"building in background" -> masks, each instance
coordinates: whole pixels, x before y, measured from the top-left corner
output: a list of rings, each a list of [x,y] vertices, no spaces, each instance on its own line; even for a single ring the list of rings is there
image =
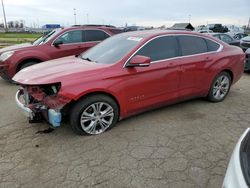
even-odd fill
[[[61,25],[59,24],[46,24],[42,26],[42,29],[45,30],[51,30],[56,29],[61,27]]]
[[[175,24],[171,27],[168,29],[181,30],[189,30],[193,31],[195,29],[192,25],[191,23],[177,23]]]

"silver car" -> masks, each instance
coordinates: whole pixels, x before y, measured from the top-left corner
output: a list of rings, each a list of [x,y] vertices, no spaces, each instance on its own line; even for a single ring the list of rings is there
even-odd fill
[[[244,51],[248,49],[249,47],[250,49],[250,36],[249,36],[242,38],[240,41],[240,46]]]
[[[245,71],[250,71],[250,48],[248,48],[245,53],[246,53],[246,54],[245,69],[244,67]]]

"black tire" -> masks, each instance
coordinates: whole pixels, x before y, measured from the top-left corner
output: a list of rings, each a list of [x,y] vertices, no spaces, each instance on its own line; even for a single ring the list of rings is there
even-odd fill
[[[232,82],[232,80],[231,76],[228,72],[222,71],[224,72],[219,73],[214,79],[209,90],[209,92],[207,98],[210,102],[220,102],[224,100],[228,94],[230,90]],[[229,82],[228,84],[228,88],[224,94],[224,96],[220,98],[217,98],[215,97],[213,91],[214,93],[214,87],[215,89],[217,82],[218,84],[218,79],[222,77],[227,78]]]
[[[113,109],[113,117],[112,124],[106,129],[104,130],[106,131],[114,127],[117,122],[119,118],[119,108],[117,104],[111,97],[104,95],[96,94],[98,95],[91,95],[84,98],[80,100],[74,105],[70,111],[70,124],[73,131],[75,133],[79,135],[94,135],[96,134],[91,134],[83,130],[82,125],[81,127],[80,119],[84,111],[84,110],[88,109],[91,105],[99,102],[103,102],[106,104],[110,105]]]
[[[27,62],[25,63],[21,66],[17,72],[23,69],[33,65],[37,64],[37,62]]]
[[[1,78],[6,81],[11,82],[12,80],[4,75],[2,75]]]

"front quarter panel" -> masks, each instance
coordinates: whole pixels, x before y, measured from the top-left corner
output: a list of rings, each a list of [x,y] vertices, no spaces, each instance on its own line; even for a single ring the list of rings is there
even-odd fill
[[[13,77],[17,71],[17,68],[19,64],[26,60],[31,59],[37,59],[43,62],[49,60],[49,56],[41,50],[40,51],[38,47],[37,49],[33,50],[26,50],[16,51],[14,55],[7,61],[9,61],[7,73],[9,77]]]

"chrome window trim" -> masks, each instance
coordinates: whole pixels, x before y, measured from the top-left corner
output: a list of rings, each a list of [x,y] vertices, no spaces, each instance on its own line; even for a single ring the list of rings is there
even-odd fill
[[[182,35],[189,36],[193,36],[198,37],[212,41],[218,44],[219,44],[219,46],[218,50],[214,51],[207,52],[203,53],[195,54],[191,55],[181,56],[170,58],[154,61],[150,62],[153,63],[151,64],[158,63],[165,61],[177,59],[189,57],[197,56],[201,55],[214,53],[222,51],[223,47],[223,45],[222,45],[218,42],[212,39],[206,37],[190,34],[165,34],[163,35],[157,36],[149,40],[145,43],[130,56],[125,63],[124,62],[123,68],[127,68],[126,67],[127,64],[136,53],[147,44],[153,40],[154,40],[158,38],[169,36],[184,36]]]
[[[52,48],[54,46],[53,43],[59,38],[63,35],[69,32],[73,31],[77,31],[82,30],[80,31],[93,30],[97,30],[105,32],[109,37],[108,38],[112,36],[104,30],[100,29],[94,29],[88,28],[86,29],[75,29],[69,30],[63,33],[62,33],[54,40],[53,41],[51,44]],[[67,45],[80,44],[89,43],[102,42],[100,41],[91,41],[87,42],[83,42],[71,43],[63,44],[60,46],[65,45],[63,46]]]

